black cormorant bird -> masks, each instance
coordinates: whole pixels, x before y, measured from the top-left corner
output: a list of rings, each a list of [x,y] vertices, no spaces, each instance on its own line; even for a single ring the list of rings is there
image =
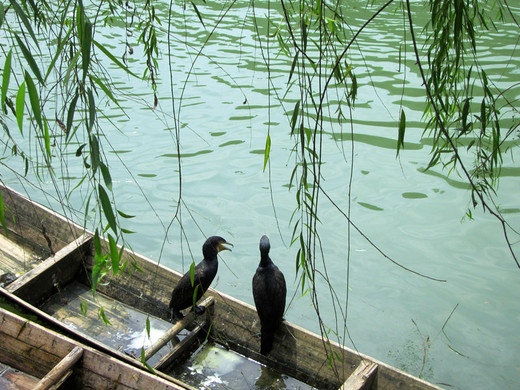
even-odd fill
[[[269,256],[270,244],[268,237],[264,234],[260,241],[260,248],[261,258],[260,263],[253,278],[253,294],[255,303],[261,324],[261,354],[266,355],[272,348],[274,334],[282,321],[285,307],[286,297],[286,285],[284,275],[272,261]]]
[[[225,244],[233,246],[223,238],[218,236],[212,236],[206,240],[202,248],[204,259],[194,267],[193,280],[192,285],[190,271],[184,274],[172,291],[172,297],[169,305],[171,316],[171,320],[184,318],[180,311],[194,305],[193,297],[196,288],[197,289],[195,302],[198,301],[211,284],[218,270],[218,261],[217,256],[220,251],[225,250],[231,250]],[[204,313],[204,308],[199,306],[195,306],[195,313],[200,314]]]

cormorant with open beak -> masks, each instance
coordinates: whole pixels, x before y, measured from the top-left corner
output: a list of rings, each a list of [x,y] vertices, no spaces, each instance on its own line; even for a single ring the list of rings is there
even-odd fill
[[[193,284],[192,279],[191,270],[185,273],[174,288],[172,292],[172,297],[169,305],[171,316],[171,321],[184,318],[180,311],[188,308],[201,298],[204,293],[209,287],[217,273],[218,267],[218,253],[223,250],[231,250],[224,245],[233,245],[227,242],[224,238],[217,236],[212,236],[207,239],[202,248],[204,259],[193,268]],[[202,314],[204,311],[204,307],[195,305],[194,309],[196,314]]]

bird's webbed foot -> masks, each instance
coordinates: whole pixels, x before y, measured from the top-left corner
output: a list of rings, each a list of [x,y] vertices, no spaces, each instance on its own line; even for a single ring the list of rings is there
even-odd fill
[[[204,306],[200,306],[196,305],[194,308],[194,310],[195,314],[200,315],[202,315],[205,311],[206,308]]]

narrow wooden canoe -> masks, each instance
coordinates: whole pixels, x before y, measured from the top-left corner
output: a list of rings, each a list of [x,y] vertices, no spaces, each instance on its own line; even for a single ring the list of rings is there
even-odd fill
[[[97,390],[110,389],[151,389],[172,390],[184,388],[169,381],[116,359],[66,337],[10,312],[0,308],[0,389],[48,389],[60,387],[64,389],[93,389]]]
[[[285,321],[275,337],[275,348],[266,356],[260,355],[259,323],[254,307],[210,288],[205,297],[210,297],[206,314],[197,318],[190,315],[174,329],[168,322],[169,314],[168,306],[171,290],[182,275],[128,250],[123,251],[121,261],[129,264],[122,275],[113,276],[110,272],[105,275],[94,297],[89,285],[94,263],[93,235],[78,225],[6,187],[0,186],[9,234],[0,238],[0,282],[5,279],[5,289],[0,288],[4,296],[9,296],[50,323],[82,341],[129,364],[142,367],[139,361],[145,358],[148,365],[155,367],[157,375],[179,386],[191,387],[171,376],[172,367],[179,366],[183,354],[198,346],[192,342],[209,338],[218,344],[264,366],[273,367],[282,373],[317,389],[441,389],[436,386],[376,360]],[[101,313],[112,323],[108,327],[99,318]],[[168,341],[172,338],[182,340],[173,346]],[[144,346],[134,342],[139,337],[144,341]],[[108,245],[103,242],[104,248],[108,254]],[[143,333],[145,328],[152,330]]]

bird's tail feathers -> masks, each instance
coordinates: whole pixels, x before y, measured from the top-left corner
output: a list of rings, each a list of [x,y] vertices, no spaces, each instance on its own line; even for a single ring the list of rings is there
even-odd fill
[[[274,337],[274,333],[270,332],[262,332],[261,335],[261,355],[265,355],[271,351],[273,343]]]

